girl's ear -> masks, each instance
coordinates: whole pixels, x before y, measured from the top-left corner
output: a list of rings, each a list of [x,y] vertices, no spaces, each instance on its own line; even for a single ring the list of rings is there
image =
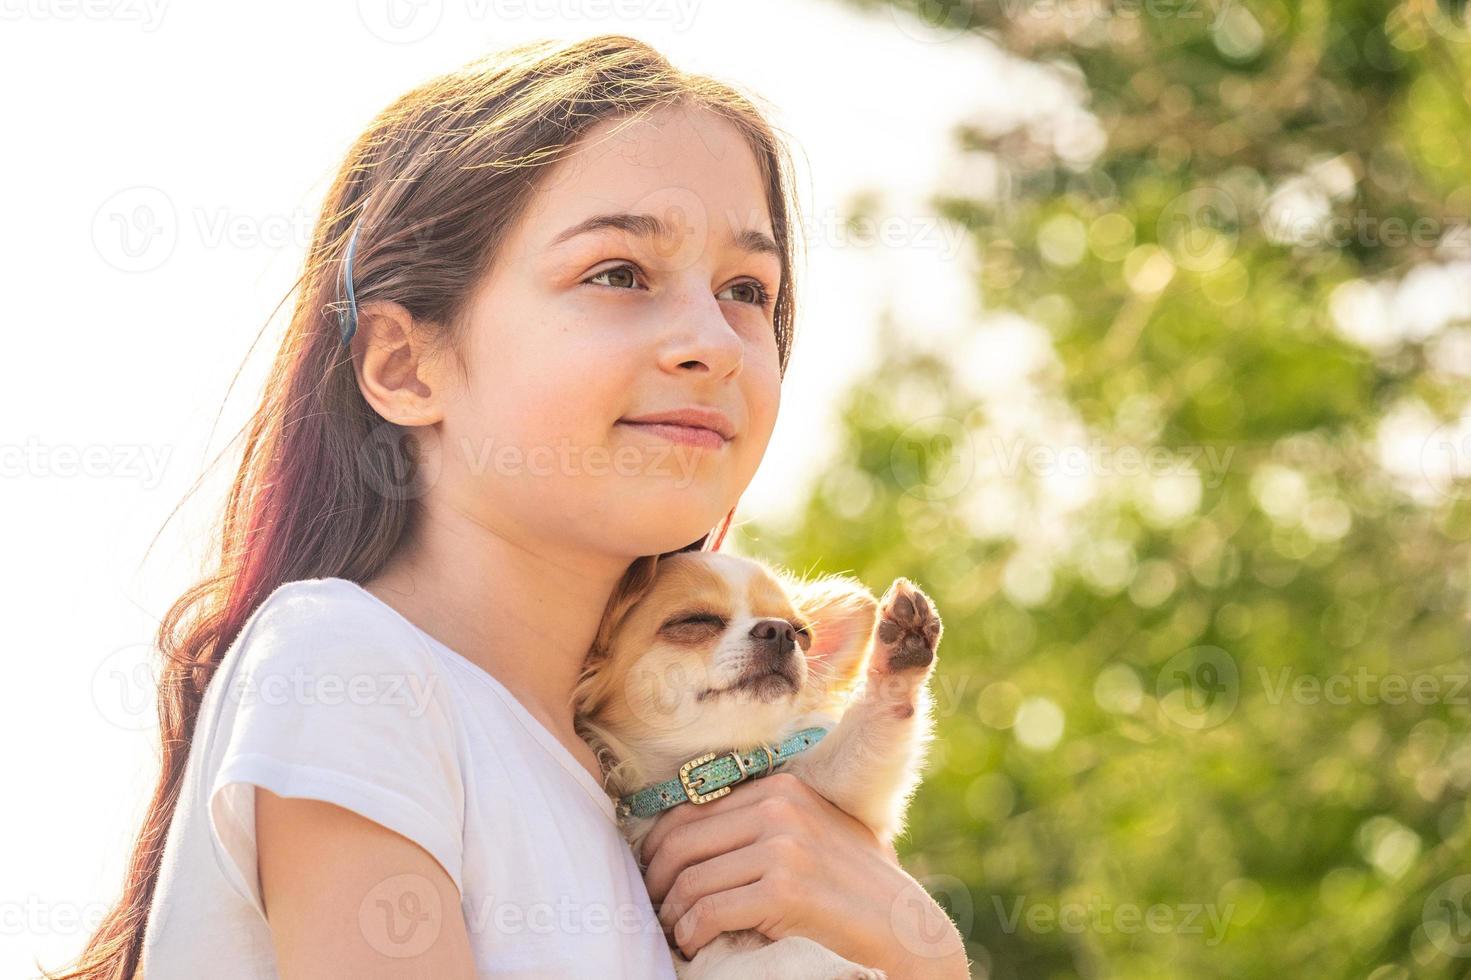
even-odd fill
[[[785,586],[798,614],[808,625],[811,641],[806,653],[811,678],[808,683],[812,696],[822,701],[845,694],[859,678],[865,666],[877,617],[878,601],[862,583],[853,576],[830,574],[806,582],[784,573]]]

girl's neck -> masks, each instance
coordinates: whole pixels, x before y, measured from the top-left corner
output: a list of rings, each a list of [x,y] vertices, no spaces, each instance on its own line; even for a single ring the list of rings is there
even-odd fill
[[[548,559],[551,550],[508,541],[477,525],[458,528],[427,520],[420,525],[421,543],[403,548],[364,587],[425,632],[500,682],[556,736],[575,737],[571,696],[613,588],[628,566],[613,559],[590,569],[568,561]]]

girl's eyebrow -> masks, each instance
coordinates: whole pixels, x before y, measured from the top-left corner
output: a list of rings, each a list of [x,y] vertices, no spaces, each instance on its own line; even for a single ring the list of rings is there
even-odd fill
[[[639,237],[656,239],[676,237],[672,228],[655,214],[619,212],[592,216],[560,232],[549,244],[549,248],[555,247],[570,239],[583,234],[604,229],[616,229]],[[780,249],[770,235],[755,229],[745,229],[732,237],[732,245],[749,254],[765,254],[779,259],[781,255]]]

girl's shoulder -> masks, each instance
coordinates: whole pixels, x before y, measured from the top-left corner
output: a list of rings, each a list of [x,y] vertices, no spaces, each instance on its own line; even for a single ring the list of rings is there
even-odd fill
[[[398,612],[352,581],[337,576],[286,581],[271,592],[247,619],[221,666],[228,664],[237,672],[251,675],[295,670],[360,683],[373,672],[411,672],[422,676],[437,672],[438,662],[429,649],[424,635]]]
[[[411,626],[397,612],[352,580],[338,577],[320,577],[292,580],[280,584],[259,604],[247,621],[247,628],[259,620],[265,620],[264,630],[288,628],[300,629],[329,625],[335,628],[349,628],[371,624],[380,626],[398,620],[405,626]]]
[[[236,894],[264,916],[255,870],[254,789],[259,786],[283,797],[304,797],[328,802],[357,813],[421,845],[446,869],[457,888],[462,886],[461,872],[466,760],[459,711],[437,660],[410,622],[349,581],[329,578],[290,581],[275,589],[249,617],[209,683],[193,739],[190,762],[199,770],[188,794],[190,809],[208,822],[218,863]]]

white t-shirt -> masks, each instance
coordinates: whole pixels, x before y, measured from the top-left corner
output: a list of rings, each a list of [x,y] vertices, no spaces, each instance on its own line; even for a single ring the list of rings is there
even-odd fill
[[[634,856],[617,827],[613,803],[589,772],[500,682],[426,633],[356,583],[338,577],[285,582],[249,617],[206,689],[146,928],[142,964],[146,980],[262,980],[279,976],[257,876],[253,785],[283,796],[313,798],[345,807],[416,842],[444,867],[459,889],[478,976],[502,978],[675,978],[670,954]]]

